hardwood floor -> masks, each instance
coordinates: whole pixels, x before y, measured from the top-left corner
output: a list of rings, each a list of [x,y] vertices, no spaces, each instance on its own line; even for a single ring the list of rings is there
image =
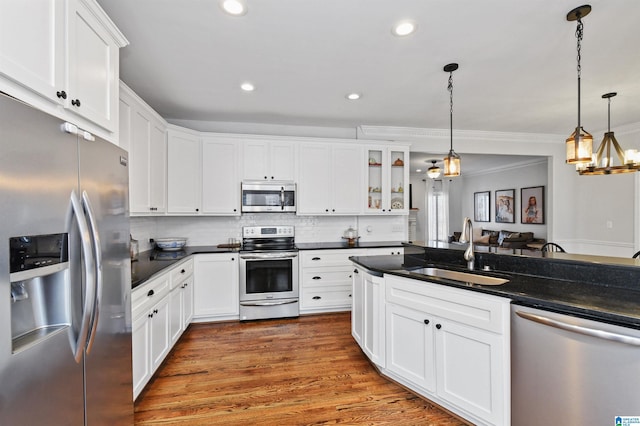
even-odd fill
[[[135,405],[135,425],[173,424],[190,425],[316,425],[339,424],[400,425],[461,425],[465,423],[380,376],[362,353],[350,334],[350,313],[339,313],[287,319],[237,323],[192,324],[175,347]]]

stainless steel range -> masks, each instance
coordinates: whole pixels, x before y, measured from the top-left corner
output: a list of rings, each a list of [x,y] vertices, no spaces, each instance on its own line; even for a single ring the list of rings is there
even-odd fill
[[[253,226],[243,228],[243,248],[240,253],[240,317],[241,321],[271,318],[299,317],[298,253],[294,240],[294,226]]]

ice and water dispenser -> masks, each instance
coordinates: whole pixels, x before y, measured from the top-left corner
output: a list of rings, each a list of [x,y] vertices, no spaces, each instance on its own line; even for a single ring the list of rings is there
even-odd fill
[[[10,268],[12,347],[14,353],[31,346],[50,335],[69,326],[70,311],[69,300],[68,272],[69,266],[68,233],[13,237],[9,239],[10,249]]]

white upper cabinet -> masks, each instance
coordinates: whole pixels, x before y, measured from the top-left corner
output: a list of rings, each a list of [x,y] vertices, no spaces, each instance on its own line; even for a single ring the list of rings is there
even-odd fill
[[[0,78],[0,89],[49,113],[70,121],[111,141],[117,138],[118,114],[119,48],[128,45],[127,41],[100,7],[94,0],[36,0],[22,1],[0,0],[0,14],[4,23],[0,26],[0,73],[5,78]]]
[[[171,126],[168,131],[167,170],[167,184],[168,214],[199,214],[201,203],[201,145],[198,133],[177,127]]]
[[[55,103],[63,104],[65,88],[65,61],[64,48],[65,25],[64,2],[57,0],[38,0],[22,1],[0,0],[0,16],[2,16],[2,25],[0,25],[0,73],[14,80]]]
[[[364,211],[370,214],[408,214],[409,208],[409,146],[371,146],[367,148],[366,170],[366,185],[367,199]]]
[[[257,139],[249,139],[242,142],[242,180],[294,180],[295,176],[295,151],[296,145],[292,142]]]
[[[301,215],[360,215],[362,203],[362,170],[360,166],[362,162],[362,146],[355,144],[321,143],[302,143],[299,148],[298,197],[298,204],[297,213]]]
[[[214,137],[204,137],[202,141],[202,213],[213,215],[240,215],[240,190],[238,148],[240,143],[237,139]]]
[[[120,146],[129,151],[130,197],[130,214],[135,215],[160,214],[166,212],[166,186],[167,180],[166,161],[167,157],[166,126],[164,120],[130,89],[121,82],[120,91],[119,123]]]

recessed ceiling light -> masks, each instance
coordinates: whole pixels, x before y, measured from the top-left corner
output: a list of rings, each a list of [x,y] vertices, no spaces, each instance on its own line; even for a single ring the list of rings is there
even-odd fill
[[[357,100],[361,98],[361,95],[358,93],[351,93],[345,96],[349,100]]]
[[[241,16],[247,13],[247,9],[246,5],[243,0],[221,0],[221,6],[225,12],[231,15],[236,16]]]
[[[246,83],[242,83],[240,87],[244,91],[250,92],[255,90],[255,86],[252,83],[248,82],[244,82]]]
[[[422,169],[416,169],[417,174],[418,173],[422,172]]]
[[[414,21],[406,20],[400,22],[393,27],[392,33],[397,36],[406,36],[412,33],[416,30],[416,24]]]

